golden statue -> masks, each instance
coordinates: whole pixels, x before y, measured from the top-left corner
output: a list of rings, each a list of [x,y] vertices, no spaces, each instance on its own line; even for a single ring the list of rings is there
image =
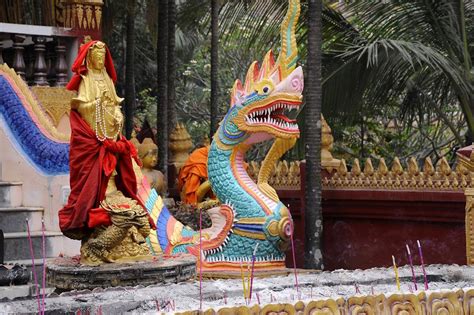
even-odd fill
[[[135,172],[138,167],[136,162],[138,158],[135,146],[121,135],[123,119],[119,104],[124,100],[116,95],[114,84],[116,77],[110,53],[104,43],[99,41],[92,41],[83,45],[73,66],[74,76],[66,87],[71,90],[77,90],[79,95],[71,100],[71,125],[70,168],[71,193],[67,204],[59,213],[61,231],[67,236],[82,241],[81,252],[81,263],[90,265],[127,260],[136,260],[149,258],[151,254],[145,240],[154,225],[143,205],[137,197],[137,180]]]
[[[138,153],[140,158],[142,162],[142,173],[147,179],[151,187],[151,188],[155,188],[158,193],[163,196],[166,192],[167,188],[166,181],[163,173],[153,168],[157,165],[158,159],[158,148],[151,138],[145,138],[142,143],[138,147]]]

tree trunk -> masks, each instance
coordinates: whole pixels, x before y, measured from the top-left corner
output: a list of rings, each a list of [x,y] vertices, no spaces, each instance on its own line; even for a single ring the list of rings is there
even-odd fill
[[[320,161],[321,153],[321,104],[322,98],[321,75],[321,65],[322,27],[321,19],[322,5],[322,0],[308,0],[308,48],[305,89],[306,99],[304,135],[306,167],[305,186],[305,229],[306,233],[305,238],[306,243],[305,254],[305,264],[306,268],[317,269],[323,269],[322,248],[322,232],[323,226],[321,206],[321,165]]]
[[[210,140],[217,130],[218,122],[218,57],[218,40],[219,36],[218,23],[219,6],[217,0],[211,0],[211,88],[210,111]]]
[[[168,59],[167,57],[168,66],[167,64],[168,86],[168,135],[172,132],[177,122],[177,118],[175,104],[175,91],[176,69],[176,63],[175,40],[176,18],[176,0],[169,0],[168,5]]]
[[[125,77],[125,134],[127,139],[131,138],[133,127],[133,120],[135,104],[135,79],[134,75],[135,59],[135,30],[134,24],[135,20],[136,0],[128,0],[127,3],[126,35],[126,54]]]
[[[158,166],[165,176],[165,180],[167,180],[168,150],[168,99],[167,95],[168,91],[167,72],[168,33],[168,12],[167,8],[168,0],[159,0],[158,15],[158,26],[157,49],[157,71],[158,87],[157,122],[157,142],[159,154],[159,161]]]

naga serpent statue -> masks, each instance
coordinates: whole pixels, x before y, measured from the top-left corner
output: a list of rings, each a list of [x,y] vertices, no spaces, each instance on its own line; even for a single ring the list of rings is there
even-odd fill
[[[289,0],[289,7],[281,27],[281,48],[276,62],[271,51],[267,53],[259,69],[256,61],[250,67],[243,85],[238,79],[233,86],[229,109],[213,139],[208,158],[208,177],[213,191],[221,204],[208,210],[213,225],[209,228],[202,230],[202,234],[184,225],[173,217],[156,191],[152,189],[138,167],[129,168],[125,174],[130,175],[125,183],[136,183],[137,187],[124,197],[119,195],[120,203],[131,209],[145,207],[148,212],[136,210],[137,218],[118,222],[118,215],[128,211],[117,212],[113,202],[108,202],[108,177],[100,181],[104,207],[115,215],[98,217],[127,227],[122,231],[134,230],[133,235],[121,235],[117,239],[117,245],[105,250],[92,250],[98,245],[88,241],[83,243],[83,256],[91,264],[120,260],[121,256],[130,256],[138,258],[149,253],[171,255],[188,252],[200,258],[198,262],[205,273],[229,275],[233,271],[239,272],[241,263],[250,263],[255,250],[255,272],[275,271],[284,268],[285,253],[293,227],[289,211],[279,199],[274,189],[267,182],[276,161],[295,144],[300,132],[296,122],[287,117],[287,110],[298,109],[302,101],[303,75],[301,67],[297,67],[298,53],[295,36],[295,30],[300,10],[300,0]],[[3,93],[0,99],[0,118],[6,122],[9,131],[18,141],[18,145],[35,168],[47,175],[67,174],[69,170],[69,144],[42,127],[45,120],[33,96],[21,78],[6,66],[0,66],[0,89]],[[254,144],[273,139],[273,145],[262,163],[257,184],[250,178],[244,167],[245,152]],[[120,243],[135,238],[133,254],[124,255]],[[135,151],[127,144],[123,161],[134,161],[130,157]],[[90,141],[99,142],[106,134],[91,132]],[[98,85],[113,90],[113,82]],[[114,107],[121,100],[112,92]],[[97,75],[90,78],[101,83],[103,77]],[[97,50],[103,53],[102,43],[95,43]],[[103,141],[109,143],[115,141],[116,130],[111,133],[114,139]],[[97,185],[85,185],[84,188],[97,189]],[[108,108],[111,119],[117,116]],[[69,225],[62,230],[73,231]],[[92,240],[100,238],[101,231]],[[74,221],[85,224],[83,219]],[[94,189],[90,196],[98,194]],[[97,105],[97,99],[90,104]],[[63,208],[61,215],[66,214]]]
[[[284,268],[285,253],[293,227],[290,213],[268,182],[274,164],[283,154],[293,147],[299,135],[299,130],[295,120],[289,119],[286,115],[288,111],[298,109],[301,103],[304,81],[302,67],[297,67],[298,53],[295,36],[295,29],[300,10],[299,0],[290,0],[288,11],[281,27],[281,47],[279,58],[275,61],[271,50],[267,53],[260,68],[256,61],[250,66],[244,84],[237,80],[232,90],[230,107],[213,138],[208,158],[208,175],[211,186],[221,205],[208,210],[212,223],[212,228],[202,230],[202,244],[199,244],[199,233],[184,226],[171,216],[159,197],[153,191],[145,204],[156,222],[157,230],[152,232],[149,240],[154,251],[168,253],[189,252],[201,258],[201,262],[204,272],[222,274],[231,271],[239,271],[241,263],[250,263],[255,249],[255,271],[270,271]],[[250,178],[245,169],[244,162],[245,153],[254,144],[274,139],[273,144],[262,164],[257,184]],[[201,248],[203,256],[198,255]]]

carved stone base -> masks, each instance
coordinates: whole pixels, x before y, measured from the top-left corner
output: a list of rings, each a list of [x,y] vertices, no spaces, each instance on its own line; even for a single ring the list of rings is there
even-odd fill
[[[195,257],[190,255],[183,254],[164,259],[157,256],[153,257],[155,260],[129,263],[115,263],[103,264],[99,266],[90,266],[80,265],[80,256],[72,257],[64,257],[58,258],[53,262],[47,264],[47,280],[48,284],[61,291],[66,290],[77,290],[112,287],[119,286],[132,286],[141,285],[145,286],[160,283],[174,283],[184,281],[194,277],[195,273]]]

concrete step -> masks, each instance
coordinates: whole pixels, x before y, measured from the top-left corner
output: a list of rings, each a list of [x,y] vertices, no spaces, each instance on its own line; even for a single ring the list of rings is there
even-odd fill
[[[44,210],[43,208],[37,207],[0,207],[0,230],[3,230],[4,233],[17,232],[27,232],[26,219],[29,219],[30,231],[41,231],[41,220]]]
[[[27,232],[11,232],[4,234],[4,249],[5,253],[4,257],[5,261],[18,260],[26,260],[31,258],[29,243],[27,235]],[[57,257],[59,254],[64,253],[67,238],[63,236],[61,232],[46,231],[45,233],[46,257]],[[30,233],[33,245],[34,257],[42,257],[42,235],[41,231],[34,231]]]
[[[0,207],[19,207],[22,203],[22,182],[4,182],[0,181]]]

